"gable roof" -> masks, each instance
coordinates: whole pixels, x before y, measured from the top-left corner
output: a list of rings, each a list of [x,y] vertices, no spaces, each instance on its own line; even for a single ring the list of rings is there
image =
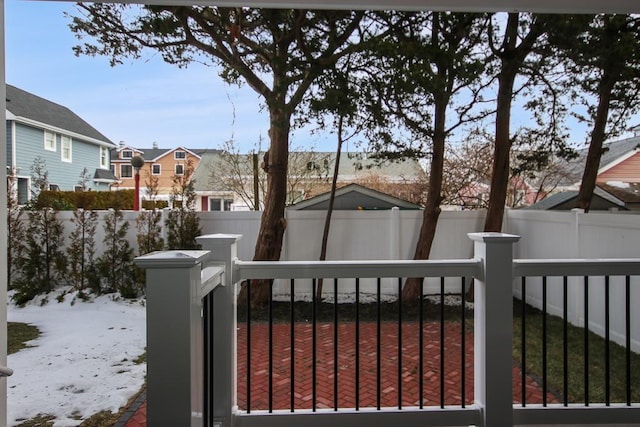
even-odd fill
[[[524,207],[523,209],[530,210],[539,210],[570,209],[575,206],[572,202],[577,198],[579,191],[566,191],[564,192],[556,193],[532,205]],[[608,192],[599,186],[596,186],[594,190],[593,199],[599,201],[598,205],[605,208],[614,207],[626,210],[625,203],[623,200]],[[598,210],[598,208],[592,208],[592,210]],[[593,200],[591,205],[595,205]]]
[[[603,149],[603,153],[601,157],[599,172],[597,173],[602,173],[637,153],[640,148],[640,137],[635,136],[632,137],[604,144]]]
[[[375,190],[363,186],[358,184],[350,184],[336,190],[334,204],[334,209],[339,210],[368,210],[377,209],[384,210],[396,207],[403,209],[418,210],[420,206]],[[319,195],[287,207],[287,209],[294,210],[327,210],[330,197],[330,191]]]
[[[114,161],[127,162],[131,159],[119,159],[117,154],[123,150],[130,150],[135,152],[142,156],[144,160],[149,162],[158,160],[160,158],[172,152],[180,150],[181,151],[185,151],[196,157],[201,158],[203,153],[212,150],[202,149],[190,149],[182,147],[168,148],[148,148],[141,149],[132,147],[127,145],[123,145],[117,149],[111,151],[111,160]],[[217,152],[219,150],[213,150]]]
[[[15,120],[38,126],[47,126],[72,133],[83,139],[97,143],[105,143],[114,146],[116,145],[105,136],[68,108],[45,99],[8,84],[6,86],[6,110],[15,116]]]
[[[418,161],[414,159],[390,160],[377,159],[374,154],[370,153],[350,152],[342,152],[340,157],[339,174],[344,179],[348,179],[348,177],[362,176],[370,173],[389,178],[395,178],[401,180],[415,180],[424,178],[425,172]],[[329,174],[332,174],[336,158],[336,152],[321,152],[316,155],[322,159],[326,158],[329,162],[330,168]]]

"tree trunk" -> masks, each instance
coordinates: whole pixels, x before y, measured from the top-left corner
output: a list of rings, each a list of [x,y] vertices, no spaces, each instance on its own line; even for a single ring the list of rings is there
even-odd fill
[[[447,94],[436,97],[435,105],[434,124],[433,151],[430,167],[429,180],[426,205],[423,214],[423,219],[419,236],[414,255],[414,260],[424,260],[429,258],[430,252],[436,232],[438,219],[441,212],[440,204],[442,200],[442,189],[446,132],[445,134],[446,118],[446,110],[449,98]],[[421,299],[423,278],[408,278],[403,288],[402,295],[403,301],[414,302]]]
[[[494,151],[488,207],[484,227],[484,232],[500,232],[502,228],[509,178],[509,159],[512,142],[510,134],[510,121],[513,87],[519,64],[503,62],[503,68],[498,78],[499,85],[496,115]]]
[[[609,74],[605,72],[602,83],[599,89],[598,104],[588,152],[579,192],[576,203],[577,207],[583,209],[585,213],[589,211],[590,205],[595,188],[601,157],[611,98],[614,85],[613,79],[609,78]]]
[[[341,152],[343,141],[342,137],[343,129],[343,116],[340,116],[338,126],[338,142],[336,152],[336,159],[333,173],[329,203],[324,226],[321,247],[321,251],[319,260],[322,261],[326,260],[326,255],[328,243],[328,237],[330,229],[331,217],[332,216],[337,186],[337,182],[339,171]],[[316,297],[318,301],[322,301],[323,279],[319,278],[317,286]]]
[[[288,160],[289,148],[290,114],[286,112],[286,108],[284,104],[280,107],[270,106],[271,127],[269,131],[270,141],[270,147],[264,157],[263,167],[267,175],[267,188],[260,228],[256,242],[254,257],[254,261],[277,261],[280,257],[286,224],[284,213],[286,201]],[[251,305],[257,307],[265,305],[269,301],[271,290],[271,280],[253,280],[251,284]],[[246,300],[246,285],[243,285],[238,300],[241,305]]]

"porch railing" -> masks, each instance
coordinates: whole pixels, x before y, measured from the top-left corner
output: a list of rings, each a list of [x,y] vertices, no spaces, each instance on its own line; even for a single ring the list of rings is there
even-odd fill
[[[378,425],[490,425],[592,423],[629,423],[640,419],[640,406],[632,402],[632,395],[621,404],[587,402],[577,405],[568,402],[529,404],[523,394],[520,404],[514,404],[512,364],[514,282],[517,277],[630,276],[640,275],[640,260],[512,260],[512,245],[519,237],[493,233],[470,234],[476,245],[472,260],[429,261],[279,262],[248,262],[236,260],[237,235],[212,235],[199,238],[204,251],[178,251],[157,253],[137,258],[138,265],[147,269],[148,374],[147,409],[149,426],[218,425],[226,426],[349,425],[371,423]],[[403,278],[422,277],[438,284],[441,301],[446,293],[463,294],[473,278],[475,291],[473,323],[466,319],[463,302],[457,331],[461,332],[460,367],[462,375],[459,403],[445,402],[442,362],[453,355],[444,352],[444,307],[441,312],[438,351],[440,399],[428,404],[424,394],[424,313],[420,312],[414,331],[418,331],[417,373],[420,391],[414,405],[403,402],[403,377],[408,367],[402,365],[407,339],[403,327],[404,310],[398,298],[396,332],[390,333],[397,346],[394,377],[397,403],[390,405],[380,399],[381,384],[387,372],[381,368],[381,288],[396,289],[398,297]],[[350,360],[355,366],[348,374],[354,390],[339,389],[341,349],[346,344],[340,336],[339,301],[347,291],[355,302],[352,320],[355,336]],[[236,299],[242,283],[251,290],[251,282],[267,280],[271,297],[257,325],[250,301],[239,319]],[[360,324],[359,299],[367,285],[378,309],[371,330]],[[312,390],[304,406],[295,396],[301,380],[297,368],[301,360],[307,363]],[[326,298],[333,301],[331,319],[324,321],[318,317],[317,281],[323,280]],[[364,362],[375,377],[372,401],[359,401]],[[473,401],[468,404],[465,394],[465,359],[473,357]],[[304,333],[293,305],[305,298],[311,306]],[[284,319],[287,324],[274,326],[274,297],[292,310]],[[333,386],[332,396],[319,398],[315,383],[330,375]],[[261,392],[267,401],[257,402],[251,395],[257,375],[266,378]],[[319,373],[319,339],[333,345]],[[257,333],[266,334],[266,353],[256,352],[255,338]],[[473,327],[473,356],[467,350],[464,329]],[[306,350],[297,343],[305,333],[311,342]],[[630,352],[631,326],[628,319],[625,340]],[[365,330],[373,334],[367,348],[361,335]],[[286,405],[274,400],[278,393],[286,393]],[[274,371],[278,370],[280,382],[276,387]],[[520,291],[526,301],[526,289]]]

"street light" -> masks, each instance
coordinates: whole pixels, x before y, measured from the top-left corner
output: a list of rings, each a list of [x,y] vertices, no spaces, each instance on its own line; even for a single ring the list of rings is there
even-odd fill
[[[135,170],[135,177],[134,175],[135,183],[134,206],[134,211],[140,211],[140,183],[139,169],[143,166],[145,162],[142,156],[137,155],[132,157],[130,161],[132,166]]]

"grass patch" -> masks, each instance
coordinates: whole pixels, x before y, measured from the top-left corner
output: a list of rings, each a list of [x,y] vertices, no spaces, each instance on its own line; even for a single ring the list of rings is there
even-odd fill
[[[15,427],[53,427],[53,422],[56,418],[52,415],[39,415],[31,419],[26,420]]]
[[[8,354],[12,354],[17,352],[22,349],[30,347],[26,342],[38,338],[41,332],[34,326],[23,323],[9,322],[8,325]]]
[[[568,370],[567,375],[568,403],[585,403],[584,329],[569,324],[567,328],[567,352]],[[549,391],[554,391],[563,402],[564,381],[563,334],[563,320],[555,316],[547,315],[547,380]],[[588,338],[589,350],[588,382],[588,399],[590,403],[604,403],[606,399],[606,366],[605,362],[606,340],[590,331]],[[525,313],[526,327],[526,369],[528,373],[543,379],[543,312],[527,305]],[[626,403],[626,348],[610,341],[609,345],[610,357],[610,402]],[[520,300],[514,300],[514,334],[513,353],[516,360],[522,362],[521,350],[522,336],[521,330],[522,306]],[[640,398],[640,354],[631,352],[631,400],[637,402]]]
[[[147,362],[147,353],[146,351],[132,361],[134,362],[133,363],[137,365],[144,364]]]

